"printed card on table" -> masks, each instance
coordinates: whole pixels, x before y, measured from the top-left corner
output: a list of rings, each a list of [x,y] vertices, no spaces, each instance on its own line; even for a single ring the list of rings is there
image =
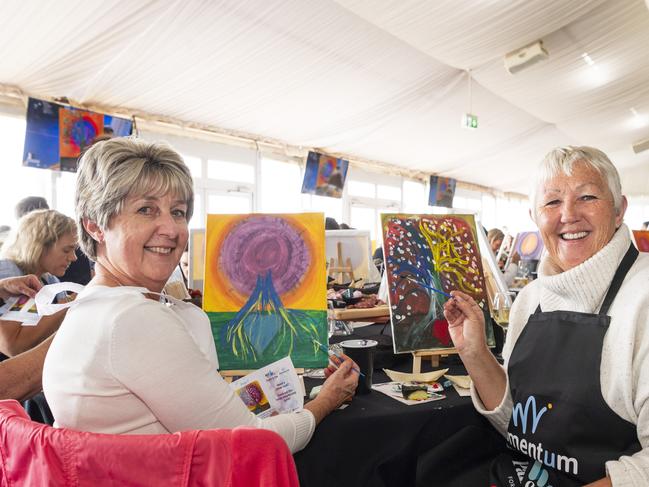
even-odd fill
[[[286,357],[247,375],[231,383],[230,387],[234,390],[251,412],[262,418],[284,413],[294,412],[302,409],[304,402],[302,390],[299,379],[290,357]]]

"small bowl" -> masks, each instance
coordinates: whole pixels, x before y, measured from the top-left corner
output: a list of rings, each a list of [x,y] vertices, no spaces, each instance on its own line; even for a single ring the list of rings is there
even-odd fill
[[[341,283],[343,284],[338,283],[334,283],[331,287],[335,290],[338,291],[348,289],[351,283],[349,282],[345,283]]]
[[[377,294],[380,286],[380,283],[365,283],[360,289],[360,291],[364,294]]]
[[[345,300],[341,300],[335,299],[336,300],[331,300],[333,307],[338,309],[343,308],[344,308],[347,306],[347,302]]]

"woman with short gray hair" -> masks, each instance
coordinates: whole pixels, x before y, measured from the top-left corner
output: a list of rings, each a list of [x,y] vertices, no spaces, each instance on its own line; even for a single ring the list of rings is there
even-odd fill
[[[254,415],[217,372],[217,357],[209,319],[203,311],[191,304],[173,301],[167,306],[160,301],[160,293],[183,253],[188,239],[188,222],[193,210],[193,193],[191,176],[180,155],[167,145],[126,138],[117,138],[95,144],[83,155],[79,168],[76,196],[77,219],[83,250],[96,261],[94,278],[78,296],[49,350],[43,373],[44,390],[58,426],[102,433],[154,434],[196,429],[229,428],[246,425],[274,430],[283,437],[292,451],[301,450],[312,436],[316,424],[353,395],[358,378],[349,359],[326,380],[318,397],[299,412],[261,419]]]
[[[475,406],[505,438],[511,453],[498,457],[491,468],[491,480],[486,472],[476,472],[476,479],[496,485],[509,485],[506,473],[525,463],[522,484],[566,486],[649,486],[649,275],[649,255],[638,253],[623,222],[627,201],[623,195],[617,171],[604,152],[588,147],[564,147],[552,150],[541,163],[532,198],[531,214],[540,231],[547,251],[539,266],[538,278],[523,289],[511,309],[507,338],[503,349],[504,367],[498,363],[485,344],[483,314],[473,299],[462,292],[454,291],[444,307],[451,337],[472,379],[472,396]]]

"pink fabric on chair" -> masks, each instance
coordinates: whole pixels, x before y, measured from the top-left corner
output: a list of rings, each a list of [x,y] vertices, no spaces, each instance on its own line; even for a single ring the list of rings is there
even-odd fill
[[[0,401],[0,486],[204,486],[225,487],[276,486],[295,487],[299,485],[293,459],[283,439],[271,431],[242,427],[229,430],[190,431],[165,435],[108,435],[53,428],[30,420],[18,402],[11,400]]]

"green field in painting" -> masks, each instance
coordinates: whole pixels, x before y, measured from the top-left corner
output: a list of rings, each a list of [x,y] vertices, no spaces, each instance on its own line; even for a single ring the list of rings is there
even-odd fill
[[[217,350],[220,370],[254,370],[285,357],[288,353],[288,343],[281,344],[277,353],[267,353],[255,361],[250,359],[243,360],[234,354],[230,345],[225,340],[225,330],[227,323],[236,316],[237,312],[207,312],[210,322]],[[323,368],[328,364],[327,354],[319,349],[314,349],[314,345],[311,339],[298,334],[295,338],[291,358],[295,367],[300,368]],[[325,309],[321,311],[300,311],[306,314],[317,323],[318,341],[324,344],[328,344],[327,327],[327,314]],[[267,350],[275,348],[271,345]]]

